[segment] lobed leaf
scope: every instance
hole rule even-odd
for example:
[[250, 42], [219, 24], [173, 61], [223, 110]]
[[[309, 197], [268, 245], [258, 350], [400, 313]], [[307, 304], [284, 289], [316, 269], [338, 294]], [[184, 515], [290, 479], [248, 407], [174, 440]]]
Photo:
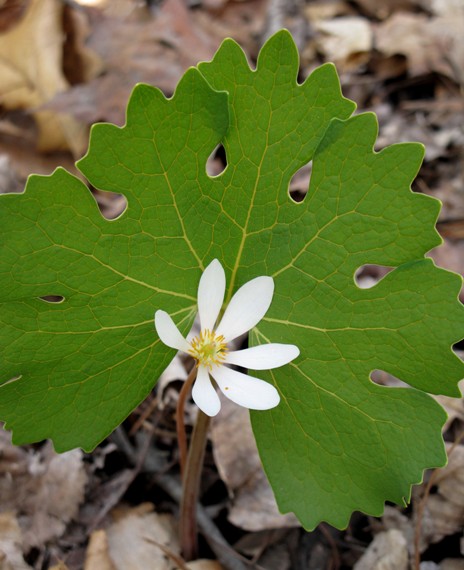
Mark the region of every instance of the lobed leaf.
[[[153, 312], [160, 308], [169, 312], [186, 333], [196, 313], [196, 289], [202, 270], [214, 257], [221, 260], [228, 277], [227, 301], [241, 284], [258, 275], [273, 275], [277, 291], [269, 313], [251, 334], [250, 343], [285, 342], [299, 345], [301, 356], [285, 368], [255, 374], [277, 385], [283, 402], [271, 411], [251, 414], [260, 455], [282, 511], [293, 511], [308, 530], [323, 520], [342, 528], [355, 508], [378, 516], [386, 500], [401, 502], [409, 498], [411, 484], [421, 481], [423, 469], [445, 464], [446, 457], [440, 431], [446, 414], [426, 392], [459, 396], [456, 383], [463, 375], [463, 365], [450, 348], [463, 335], [463, 307], [456, 301], [462, 279], [436, 267], [424, 255], [441, 241], [434, 227], [440, 203], [409, 189], [424, 154], [420, 144], [398, 144], [376, 153], [377, 120], [370, 113], [351, 117], [355, 104], [342, 97], [334, 66], [322, 65], [301, 85], [297, 83], [298, 55], [290, 35], [284, 31], [271, 38], [261, 50], [256, 70], [251, 70], [241, 49], [231, 39], [224, 42], [213, 60], [187, 72], [172, 99], [166, 99], [158, 90], [144, 85], [136, 86], [128, 106], [126, 126], [95, 125], [88, 153], [77, 166], [95, 188], [125, 194], [128, 209], [115, 221], [104, 220], [85, 184], [59, 168], [51, 177], [31, 176], [24, 194], [0, 196], [2, 238], [0, 266], [2, 377], [0, 387], [0, 416], [13, 431], [15, 444], [51, 437], [59, 452], [78, 445], [90, 451], [146, 396], [174, 353], [159, 342], [153, 328]], [[367, 262], [395, 268], [374, 288], [362, 290], [355, 284], [355, 272]], [[294, 203], [287, 190], [293, 174], [312, 160], [311, 184], [303, 203]], [[224, 144], [228, 168], [213, 178], [206, 173], [206, 160], [218, 143]], [[387, 389], [369, 379], [376, 368], [395, 375], [411, 387]], [[51, 295], [63, 296], [62, 303], [49, 303], [40, 298]]]

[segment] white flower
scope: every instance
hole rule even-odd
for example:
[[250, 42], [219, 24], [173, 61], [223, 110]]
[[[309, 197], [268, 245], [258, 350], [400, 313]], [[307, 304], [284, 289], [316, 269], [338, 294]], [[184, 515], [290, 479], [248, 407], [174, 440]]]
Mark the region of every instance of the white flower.
[[197, 377], [192, 390], [193, 399], [200, 409], [209, 416], [215, 416], [219, 411], [221, 406], [219, 397], [211, 381], [211, 376], [225, 396], [236, 403], [249, 409], [262, 410], [270, 409], [278, 405], [280, 397], [275, 387], [264, 381], [231, 369], [226, 364], [236, 365], [257, 370], [273, 369], [289, 363], [299, 355], [299, 348], [293, 345], [272, 343], [235, 351], [229, 351], [228, 343], [250, 330], [263, 318], [271, 303], [274, 290], [273, 278], [266, 276], [260, 276], [244, 284], [233, 296], [219, 324], [215, 327], [223, 302], [226, 285], [225, 272], [219, 261], [215, 258], [205, 270], [200, 279], [198, 290], [198, 308], [201, 330], [200, 334], [189, 342], [182, 336], [172, 319], [165, 311], [159, 310], [155, 312], [155, 328], [162, 342], [168, 346], [189, 354], [197, 361]]

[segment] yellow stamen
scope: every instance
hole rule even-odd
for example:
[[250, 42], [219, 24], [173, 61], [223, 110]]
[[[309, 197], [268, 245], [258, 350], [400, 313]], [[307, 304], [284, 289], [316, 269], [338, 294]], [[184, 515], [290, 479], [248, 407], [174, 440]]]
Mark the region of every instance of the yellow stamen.
[[213, 365], [219, 365], [223, 363], [225, 359], [228, 350], [223, 335], [217, 335], [212, 331], [206, 329], [201, 331], [200, 335], [192, 339], [190, 343], [191, 348], [188, 352], [193, 358], [197, 360], [197, 368], [200, 364], [211, 369]]

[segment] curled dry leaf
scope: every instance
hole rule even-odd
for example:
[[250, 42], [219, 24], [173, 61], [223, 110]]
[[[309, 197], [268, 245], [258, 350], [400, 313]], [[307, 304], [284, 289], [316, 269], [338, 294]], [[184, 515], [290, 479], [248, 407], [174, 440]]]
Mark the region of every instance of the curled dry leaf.
[[221, 413], [213, 419], [211, 433], [214, 458], [221, 477], [225, 483], [232, 498], [232, 504], [229, 514], [229, 520], [238, 527], [251, 531], [256, 531], [273, 528], [299, 526], [297, 519], [291, 514], [283, 515], [279, 513], [272, 491], [265, 475], [260, 461], [250, 423], [248, 410], [235, 405], [228, 400], [223, 398]]
[[380, 533], [376, 536], [362, 556], [353, 567], [354, 570], [408, 570], [408, 553], [407, 542], [401, 531], [395, 529], [391, 529]]
[[37, 110], [40, 106], [48, 101], [57, 93], [68, 89], [68, 84], [62, 72], [62, 52], [63, 34], [61, 26], [63, 3], [59, 0], [31, 0], [26, 13], [7, 31], [0, 35], [0, 102], [6, 109], [25, 109], [33, 113], [39, 129], [38, 145], [40, 150], [47, 151], [70, 149], [80, 154], [86, 146], [87, 134], [77, 122], [69, 116], [56, 114], [47, 110]]

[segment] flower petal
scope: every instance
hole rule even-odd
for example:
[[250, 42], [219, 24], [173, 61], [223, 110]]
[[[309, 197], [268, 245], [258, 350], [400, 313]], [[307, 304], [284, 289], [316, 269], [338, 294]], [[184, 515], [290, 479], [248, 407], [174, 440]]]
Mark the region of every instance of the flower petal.
[[219, 397], [210, 380], [208, 370], [202, 366], [198, 366], [197, 376], [192, 391], [192, 397], [197, 406], [206, 414], [209, 416], [215, 416], [220, 411], [221, 405]]
[[253, 328], [263, 317], [267, 311], [271, 303], [274, 290], [274, 283], [272, 278], [267, 276], [260, 276], [244, 284], [235, 294], [232, 298], [216, 331], [216, 335], [223, 335], [226, 342], [230, 341]]
[[237, 404], [250, 409], [261, 410], [271, 409], [278, 405], [280, 401], [280, 397], [275, 387], [264, 381], [231, 369], [224, 365], [212, 367], [211, 374], [225, 396]]
[[199, 283], [198, 292], [198, 307], [201, 329], [213, 330], [215, 324], [219, 314], [224, 298], [226, 283], [225, 273], [223, 267], [216, 258], [207, 266], [202, 275]]
[[155, 314], [155, 327], [161, 341], [166, 345], [172, 348], [186, 352], [190, 349], [190, 345], [181, 334], [169, 314], [161, 310], [157, 310]]
[[261, 345], [237, 351], [228, 352], [224, 362], [255, 370], [263, 370], [276, 368], [287, 364], [296, 358], [300, 352], [297, 346], [289, 344], [285, 344], [271, 343], [272, 344]]

